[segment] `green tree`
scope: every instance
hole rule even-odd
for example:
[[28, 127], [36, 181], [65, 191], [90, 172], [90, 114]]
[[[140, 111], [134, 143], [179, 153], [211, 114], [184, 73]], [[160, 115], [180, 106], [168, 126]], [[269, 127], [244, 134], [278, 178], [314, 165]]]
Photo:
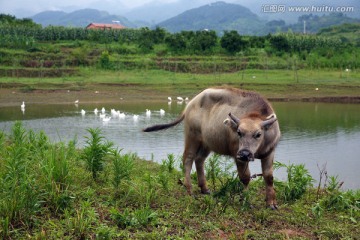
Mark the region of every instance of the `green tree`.
[[141, 28], [141, 31], [140, 36], [138, 41], [138, 45], [141, 50], [146, 53], [151, 51], [152, 50], [155, 43], [153, 38], [153, 34], [151, 30], [149, 28], [145, 27], [146, 28]]
[[221, 47], [227, 50], [230, 54], [234, 54], [248, 47], [248, 42], [241, 37], [237, 31], [233, 30], [229, 32], [227, 30], [220, 41]]
[[281, 53], [285, 52], [289, 52], [291, 48], [291, 47], [286, 36], [282, 35], [274, 35], [276, 36], [271, 36], [269, 37], [269, 41], [271, 46], [275, 51], [276, 52]]
[[190, 42], [192, 47], [195, 52], [208, 52], [212, 49], [211, 48], [215, 47], [217, 43], [217, 39], [218, 39], [215, 31], [211, 30], [212, 31], [204, 30], [202, 31], [196, 31], [195, 34]]
[[32, 27], [41, 28], [41, 25], [35, 23], [29, 18], [18, 19], [14, 16], [6, 14], [0, 14], [0, 27], [1, 25], [10, 26], [17, 26]]
[[157, 26], [155, 29], [150, 32], [150, 36], [155, 44], [157, 44], [164, 43], [165, 39], [166, 34], [167, 36], [167, 31], [163, 28]]
[[187, 43], [186, 39], [184, 35], [180, 33], [176, 33], [170, 35], [165, 38], [165, 42], [170, 49], [174, 52], [178, 53], [182, 52], [186, 49], [187, 45]]

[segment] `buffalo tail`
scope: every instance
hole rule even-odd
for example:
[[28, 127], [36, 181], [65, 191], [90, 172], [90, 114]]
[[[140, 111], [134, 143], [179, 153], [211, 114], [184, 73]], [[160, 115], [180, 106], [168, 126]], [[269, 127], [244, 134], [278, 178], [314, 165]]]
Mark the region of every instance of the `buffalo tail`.
[[184, 119], [185, 115], [183, 113], [179, 118], [170, 123], [154, 125], [146, 128], [141, 131], [146, 132], [150, 132], [162, 130], [175, 126], [178, 124]]

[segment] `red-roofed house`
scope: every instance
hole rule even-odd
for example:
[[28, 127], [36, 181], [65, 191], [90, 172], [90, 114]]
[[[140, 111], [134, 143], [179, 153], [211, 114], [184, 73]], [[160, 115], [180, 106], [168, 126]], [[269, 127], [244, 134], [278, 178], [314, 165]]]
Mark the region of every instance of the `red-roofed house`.
[[118, 29], [118, 30], [126, 28], [126, 27], [120, 24], [111, 24], [95, 23], [91, 23], [85, 28], [88, 29], [104, 29], [102, 30], [109, 29]]

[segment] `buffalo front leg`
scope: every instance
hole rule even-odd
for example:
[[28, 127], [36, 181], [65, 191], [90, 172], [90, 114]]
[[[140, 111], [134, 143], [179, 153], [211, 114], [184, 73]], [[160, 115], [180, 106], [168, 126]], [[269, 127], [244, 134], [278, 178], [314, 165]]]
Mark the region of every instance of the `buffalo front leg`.
[[[236, 164], [239, 178], [241, 182], [242, 182], [244, 186], [244, 190], [242, 191], [246, 192], [248, 190], [248, 186], [250, 181], [250, 171], [248, 166], [248, 162], [244, 162], [237, 160], [236, 159]], [[246, 199], [242, 197], [244, 196], [241, 193], [241, 201], [246, 201]], [[249, 202], [248, 204], [250, 204]]]
[[234, 162], [236, 162], [237, 170], [240, 181], [244, 184], [245, 189], [247, 188], [250, 181], [250, 171], [248, 166], [248, 162], [245, 162], [237, 160]]
[[273, 184], [273, 166], [274, 152], [272, 152], [268, 157], [261, 159], [261, 163], [263, 176], [266, 187], [266, 202], [267, 206], [274, 210], [278, 208], [276, 201], [275, 192]]
[[196, 173], [197, 171], [198, 186], [200, 187], [202, 195], [203, 194], [210, 194], [210, 192], [208, 188], [206, 183], [206, 179], [204, 169], [204, 163], [206, 158], [209, 154], [210, 152], [202, 147], [199, 147], [198, 152], [197, 150], [197, 155], [195, 159]]

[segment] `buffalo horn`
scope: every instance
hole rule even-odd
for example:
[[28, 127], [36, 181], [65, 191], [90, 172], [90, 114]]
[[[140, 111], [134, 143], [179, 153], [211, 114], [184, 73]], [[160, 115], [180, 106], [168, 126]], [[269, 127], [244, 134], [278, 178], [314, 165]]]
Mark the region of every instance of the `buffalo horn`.
[[267, 119], [268, 120], [263, 121], [261, 124], [262, 127], [266, 128], [272, 124], [276, 121], [277, 121], [277, 118], [275, 114], [270, 115]]
[[231, 113], [230, 111], [229, 116], [238, 126], [240, 122], [240, 120], [238, 118], [231, 114]]

